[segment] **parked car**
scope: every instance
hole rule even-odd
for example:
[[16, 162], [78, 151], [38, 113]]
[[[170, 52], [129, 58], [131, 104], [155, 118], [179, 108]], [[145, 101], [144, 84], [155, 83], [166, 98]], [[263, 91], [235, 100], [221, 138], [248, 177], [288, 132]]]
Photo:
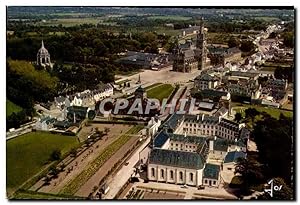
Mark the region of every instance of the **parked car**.
[[201, 185], [200, 186], [199, 185], [197, 189], [199, 190], [201, 190], [205, 189], [205, 186]]

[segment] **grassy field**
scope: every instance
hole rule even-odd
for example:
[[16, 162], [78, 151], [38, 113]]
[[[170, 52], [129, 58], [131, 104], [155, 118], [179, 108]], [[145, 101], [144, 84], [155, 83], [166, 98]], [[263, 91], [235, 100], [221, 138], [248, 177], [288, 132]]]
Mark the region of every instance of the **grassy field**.
[[51, 200], [82, 200], [86, 198], [72, 196], [58, 195], [51, 194], [47, 193], [43, 193], [39, 192], [29, 191], [22, 190], [17, 192], [16, 192], [12, 199], [14, 200], [15, 199], [19, 200], [22, 199], [28, 199], [33, 200], [31, 199], [38, 200], [44, 199]]
[[173, 20], [182, 21], [189, 20], [192, 18], [190, 17], [181, 16], [173, 15], [159, 15], [157, 16], [149, 16], [148, 19], [155, 20]]
[[40, 25], [49, 26], [56, 26], [60, 24], [63, 26], [67, 27], [74, 26], [82, 24], [97, 24], [102, 22], [102, 19], [100, 18], [94, 18], [88, 17], [90, 18], [61, 18], [49, 20], [45, 22], [41, 22], [37, 23]]
[[96, 171], [99, 170], [102, 165], [118, 150], [131, 138], [130, 134], [135, 134], [139, 132], [143, 127], [144, 126], [139, 125], [132, 128], [113, 142], [113, 143], [104, 149], [101, 153], [94, 161], [90, 163], [88, 167], [77, 176], [69, 183], [62, 189], [60, 193], [63, 194], [71, 195], [75, 194], [82, 185], [95, 174]]
[[233, 108], [236, 112], [240, 112], [244, 118], [245, 114], [244, 111], [246, 110], [244, 109], [251, 108], [249, 107], [254, 108], [260, 112], [265, 112], [269, 114], [273, 117], [279, 119], [280, 113], [288, 117], [293, 117], [293, 112], [291, 111], [287, 111], [274, 108], [264, 107], [262, 106], [246, 105], [244, 103], [242, 107], [233, 107]]
[[154, 87], [159, 86], [157, 85], [162, 85], [162, 83], [155, 83], [153, 84], [144, 88], [147, 90], [149, 90], [153, 88]]
[[159, 100], [160, 101], [161, 101], [165, 98], [168, 98], [174, 89], [174, 87], [172, 85], [168, 84], [165, 84], [158, 86], [152, 89], [147, 90], [147, 97], [150, 98], [155, 98]]
[[7, 191], [13, 190], [22, 184], [31, 177], [40, 171], [48, 162], [50, 156], [53, 150], [57, 149], [61, 150], [62, 155], [63, 154], [69, 151], [74, 146], [78, 145], [78, 142], [76, 138], [72, 136], [66, 136], [54, 134], [43, 132], [33, 132], [18, 137], [10, 140], [6, 142], [7, 166]]
[[10, 116], [13, 112], [17, 113], [18, 112], [22, 110], [23, 109], [19, 106], [15, 104], [9, 100], [6, 100], [6, 117]]

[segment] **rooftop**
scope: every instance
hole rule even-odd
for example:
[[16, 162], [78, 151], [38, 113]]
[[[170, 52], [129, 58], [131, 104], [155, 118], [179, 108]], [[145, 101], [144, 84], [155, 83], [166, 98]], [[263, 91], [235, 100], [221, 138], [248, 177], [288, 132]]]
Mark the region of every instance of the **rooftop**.
[[150, 164], [158, 164], [167, 166], [178, 167], [193, 169], [202, 169], [205, 163], [203, 158], [199, 154], [191, 152], [175, 151], [171, 150], [157, 149], [153, 149], [150, 154], [149, 161]]
[[206, 164], [203, 172], [203, 178], [217, 179], [219, 178], [220, 166], [218, 165], [210, 164]]
[[235, 151], [231, 152], [228, 152], [224, 160], [224, 163], [227, 163], [236, 162], [238, 158], [245, 158], [246, 156], [247, 155], [243, 152], [239, 151]]

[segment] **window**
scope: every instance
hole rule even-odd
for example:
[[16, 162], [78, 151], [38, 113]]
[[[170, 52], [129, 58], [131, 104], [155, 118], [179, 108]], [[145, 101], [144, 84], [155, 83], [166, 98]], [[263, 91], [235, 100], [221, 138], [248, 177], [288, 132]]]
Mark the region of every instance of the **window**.
[[174, 173], [172, 169], [170, 172], [170, 179], [173, 180], [174, 178]]
[[161, 178], [164, 178], [164, 170], [161, 170]]
[[183, 172], [179, 172], [179, 178], [182, 182], [183, 178]]
[[190, 173], [190, 181], [194, 182], [193, 181], [193, 173]]
[[178, 146], [178, 144], [175, 145]]
[[154, 177], [155, 177], [155, 169], [153, 168], [151, 168], [151, 176]]
[[171, 146], [173, 146], [173, 143], [171, 143]]
[[216, 185], [216, 181], [213, 181], [213, 185]]
[[204, 183], [205, 181], [205, 185], [206, 184], [209, 182], [205, 179]]

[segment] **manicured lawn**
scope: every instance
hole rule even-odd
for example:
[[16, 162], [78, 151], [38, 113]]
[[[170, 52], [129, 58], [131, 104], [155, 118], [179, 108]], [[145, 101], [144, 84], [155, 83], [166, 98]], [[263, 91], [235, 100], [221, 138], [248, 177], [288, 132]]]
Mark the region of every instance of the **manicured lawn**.
[[157, 86], [163, 84], [161, 83], [155, 83], [149, 86], [145, 87], [146, 90], [149, 90]]
[[150, 98], [154, 98], [160, 100], [158, 101], [162, 101], [164, 98], [168, 98], [174, 89], [174, 87], [172, 85], [168, 84], [162, 84], [162, 85], [155, 87], [151, 89], [147, 90], [147, 97]]
[[50, 156], [52, 152], [56, 149], [60, 149], [62, 154], [63, 154], [70, 150], [70, 149], [78, 144], [77, 138], [73, 136], [67, 136], [42, 132], [32, 132], [7, 141], [6, 143], [7, 165], [7, 187], [8, 191], [16, 188], [22, 184], [27, 180], [40, 171], [48, 162]]
[[265, 107], [261, 106], [247, 105], [244, 104], [243, 107], [240, 107], [232, 108], [236, 111], [242, 113], [243, 118], [245, 115], [244, 111], [248, 108], [254, 108], [258, 111], [261, 112], [265, 112], [269, 114], [273, 117], [279, 119], [280, 113], [288, 117], [293, 117], [293, 112], [291, 111], [279, 110], [281, 109]]
[[10, 116], [14, 111], [16, 113], [21, 111], [22, 109], [21, 107], [15, 104], [9, 100], [6, 100], [6, 117]]
[[90, 163], [88, 167], [84, 170], [69, 183], [66, 185], [60, 193], [63, 194], [71, 195], [75, 194], [78, 189], [95, 174], [96, 171], [100, 169], [103, 164], [111, 157], [112, 157], [115, 152], [119, 150], [122, 146], [127, 143], [132, 136], [130, 135], [132, 134], [136, 134], [144, 127], [140, 125], [139, 125], [132, 128], [113, 142], [101, 152], [97, 158], [92, 162]]

